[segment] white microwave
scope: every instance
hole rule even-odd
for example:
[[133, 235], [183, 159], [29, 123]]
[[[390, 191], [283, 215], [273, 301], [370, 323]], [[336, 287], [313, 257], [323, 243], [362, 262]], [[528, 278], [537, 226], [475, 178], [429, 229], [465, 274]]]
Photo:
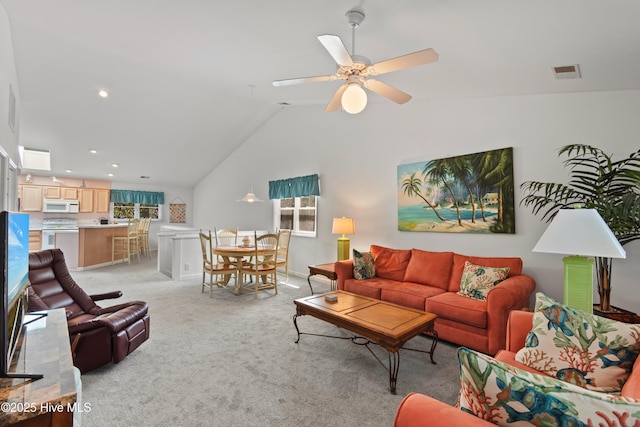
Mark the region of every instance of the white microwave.
[[48, 213], [78, 213], [79, 209], [79, 204], [78, 200], [49, 199], [43, 199], [43, 212]]

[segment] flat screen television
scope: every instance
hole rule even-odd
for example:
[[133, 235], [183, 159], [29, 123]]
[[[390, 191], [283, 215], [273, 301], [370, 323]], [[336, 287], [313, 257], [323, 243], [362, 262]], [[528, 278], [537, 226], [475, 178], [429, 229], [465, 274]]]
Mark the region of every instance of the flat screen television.
[[35, 379], [42, 378], [42, 375], [9, 372], [12, 359], [24, 327], [26, 313], [28, 308], [29, 262], [29, 214], [2, 211], [0, 215], [0, 247], [2, 251], [0, 262], [2, 266], [1, 273], [1, 279], [3, 290], [2, 307], [2, 326], [0, 330], [0, 341], [2, 346], [0, 350], [0, 378], [30, 378]]

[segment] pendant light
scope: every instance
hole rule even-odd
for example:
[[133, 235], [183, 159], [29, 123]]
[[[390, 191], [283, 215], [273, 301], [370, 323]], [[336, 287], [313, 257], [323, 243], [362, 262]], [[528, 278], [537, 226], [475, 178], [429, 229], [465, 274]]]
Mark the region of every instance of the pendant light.
[[237, 200], [239, 201], [251, 203], [256, 202], [263, 202], [263, 200], [258, 198], [254, 193], [252, 187], [250, 187], [250, 191], [241, 199]]

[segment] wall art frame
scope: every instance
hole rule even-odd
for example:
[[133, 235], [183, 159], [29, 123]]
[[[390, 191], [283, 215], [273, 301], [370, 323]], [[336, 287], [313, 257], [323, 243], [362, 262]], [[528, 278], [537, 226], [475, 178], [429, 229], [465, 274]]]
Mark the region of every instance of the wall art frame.
[[515, 216], [513, 162], [513, 147], [476, 153], [401, 165], [397, 167], [398, 213], [398, 230], [420, 232], [480, 233], [494, 233], [515, 234]]

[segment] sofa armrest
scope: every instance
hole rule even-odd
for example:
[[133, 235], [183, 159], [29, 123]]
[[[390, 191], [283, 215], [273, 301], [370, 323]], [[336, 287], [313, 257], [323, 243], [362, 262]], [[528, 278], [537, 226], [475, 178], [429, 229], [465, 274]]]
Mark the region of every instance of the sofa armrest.
[[507, 324], [506, 346], [506, 350], [515, 353], [522, 348], [524, 348], [527, 335], [531, 331], [532, 327], [533, 312], [518, 310], [514, 310], [510, 312]]
[[490, 291], [487, 296], [488, 353], [492, 355], [496, 354], [498, 350], [506, 348], [506, 329], [508, 317], [511, 311], [529, 307], [529, 300], [537, 285], [531, 276], [521, 274], [509, 277], [501, 282]]
[[337, 278], [337, 290], [344, 290], [344, 284], [345, 280], [353, 278], [353, 260], [350, 259], [348, 260], [339, 261], [335, 263], [335, 271]]
[[493, 424], [425, 395], [416, 393], [409, 393], [400, 404], [396, 412], [394, 423], [394, 427], [416, 427], [425, 426], [434, 427], [467, 426], [471, 425], [494, 426]]

